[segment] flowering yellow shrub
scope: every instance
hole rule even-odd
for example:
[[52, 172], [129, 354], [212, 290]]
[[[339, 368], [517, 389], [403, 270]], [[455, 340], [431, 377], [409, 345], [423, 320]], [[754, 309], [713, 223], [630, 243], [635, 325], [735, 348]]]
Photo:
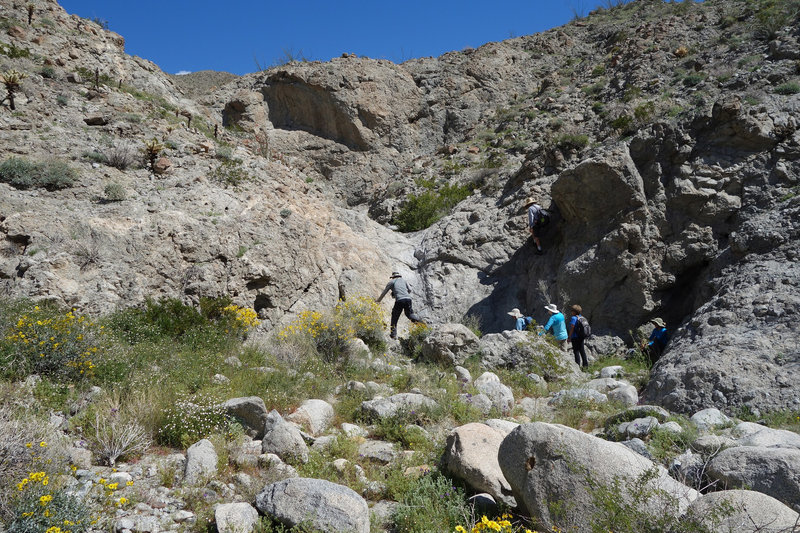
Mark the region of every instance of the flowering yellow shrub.
[[11, 372], [20, 375], [35, 373], [43, 375], [63, 376], [74, 379], [78, 379], [92, 375], [96, 359], [100, 354], [101, 348], [97, 341], [104, 329], [85, 317], [76, 314], [74, 310], [61, 313], [38, 305], [18, 317], [4, 337], [6, 344], [11, 346]]
[[385, 326], [379, 305], [369, 298], [361, 296], [347, 301], [341, 301], [329, 312], [325, 313], [311, 310], [303, 311], [290, 323], [277, 333], [277, 340], [288, 342], [305, 339], [311, 341], [319, 355], [325, 360], [331, 362], [346, 362], [350, 341], [356, 338], [360, 338], [373, 349], [381, 349], [384, 345], [383, 330]]
[[[460, 525], [456, 526], [455, 533], [479, 533], [487, 531], [494, 531], [504, 533], [513, 533], [517, 531], [509, 520], [510, 515], [505, 514], [500, 517], [495, 518], [494, 520], [488, 519], [485, 515], [469, 530]], [[523, 529], [523, 533], [537, 533], [536, 531], [532, 531], [529, 529]]]
[[257, 326], [259, 322], [257, 314], [253, 309], [240, 307], [234, 304], [231, 304], [223, 308], [223, 314], [231, 319], [232, 328], [243, 333]]

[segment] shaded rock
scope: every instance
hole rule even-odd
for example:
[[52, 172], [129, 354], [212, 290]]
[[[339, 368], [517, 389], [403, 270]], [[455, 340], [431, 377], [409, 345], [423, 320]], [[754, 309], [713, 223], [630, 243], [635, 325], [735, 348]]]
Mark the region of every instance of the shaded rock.
[[472, 423], [453, 429], [446, 441], [445, 450], [442, 461], [447, 471], [455, 477], [464, 480], [475, 492], [488, 492], [496, 501], [500, 501], [511, 507], [515, 507], [516, 503], [511, 493], [511, 488], [502, 473], [497, 459], [497, 455], [500, 444], [507, 434], [484, 424]]
[[267, 416], [262, 444], [262, 453], [274, 453], [283, 460], [299, 460], [303, 462], [308, 462], [308, 448], [299, 429], [295, 426], [285, 421], [277, 411], [273, 410]]
[[367, 440], [358, 446], [359, 455], [371, 460], [384, 464], [392, 463], [397, 457], [397, 452], [394, 444], [385, 441]]
[[86, 124], [90, 126], [102, 126], [108, 124], [110, 120], [107, 116], [101, 115], [95, 115], [89, 116], [83, 119]]
[[161, 157], [157, 160], [156, 160], [153, 166], [153, 172], [160, 175], [167, 173], [172, 167], [172, 163], [167, 157]]
[[259, 440], [263, 438], [267, 417], [267, 410], [263, 400], [260, 397], [254, 396], [249, 397], [235, 398], [223, 402], [222, 408], [226, 415], [235, 419], [244, 429], [247, 434], [253, 438]]
[[[590, 482], [616, 491], [623, 501], [633, 502], [633, 491], [641, 491], [642, 487], [635, 487], [636, 482], [652, 476], [646, 484], [647, 488], [654, 491], [652, 497], [639, 504], [641, 511], [660, 515], [667, 510], [676, 513], [675, 519], [684, 513], [690, 502], [698, 497], [698, 493], [668, 476], [666, 470], [620, 444], [606, 441], [564, 426], [541, 423], [524, 424], [513, 431], [502, 442], [498, 456], [502, 471], [512, 488], [516, 501], [546, 528], [556, 527], [581, 531], [591, 530], [594, 515], [600, 511], [592, 496]], [[573, 504], [560, 507], [555, 514], [551, 502], [555, 501], [568, 501]]]
[[365, 500], [350, 488], [319, 479], [294, 478], [267, 485], [256, 497], [256, 507], [260, 512], [274, 517], [286, 526], [293, 527], [305, 522], [315, 529], [328, 532], [357, 533], [370, 533], [369, 509]]
[[637, 438], [632, 438], [632, 439], [621, 441], [620, 443], [633, 451], [646, 458], [652, 461], [654, 459], [647, 446], [641, 439]]
[[421, 347], [422, 356], [427, 360], [446, 365], [453, 366], [462, 364], [468, 357], [478, 351], [479, 339], [470, 329], [461, 324], [450, 323], [437, 326], [424, 340]]
[[699, 452], [708, 457], [714, 455], [723, 449], [737, 446], [737, 444], [734, 440], [724, 436], [710, 435], [702, 435], [693, 441], [691, 445], [692, 449]]
[[642, 438], [648, 436], [653, 430], [659, 426], [658, 420], [655, 417], [636, 418], [633, 421], [620, 423], [616, 430], [622, 435], [624, 435], [630, 438]]

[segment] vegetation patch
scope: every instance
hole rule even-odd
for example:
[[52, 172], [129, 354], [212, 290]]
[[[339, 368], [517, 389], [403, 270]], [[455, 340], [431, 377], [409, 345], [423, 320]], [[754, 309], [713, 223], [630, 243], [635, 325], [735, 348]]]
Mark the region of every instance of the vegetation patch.
[[0, 164], [0, 181], [22, 190], [37, 188], [41, 188], [52, 191], [63, 189], [73, 186], [78, 177], [76, 170], [63, 161], [53, 160], [42, 162], [34, 162], [21, 158], [12, 156]]
[[419, 194], [410, 194], [399, 210], [393, 217], [392, 222], [403, 232], [409, 232], [421, 230], [427, 228], [448, 214], [457, 204], [471, 195], [473, 191], [472, 185], [445, 184], [437, 189], [426, 190]]

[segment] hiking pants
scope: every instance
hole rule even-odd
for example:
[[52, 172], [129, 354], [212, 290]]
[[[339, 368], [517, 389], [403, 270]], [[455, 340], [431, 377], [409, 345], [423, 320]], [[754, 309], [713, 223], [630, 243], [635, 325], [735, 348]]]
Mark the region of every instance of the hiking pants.
[[578, 338], [571, 339], [573, 353], [574, 355], [575, 361], [579, 366], [588, 367], [588, 362], [587, 357], [585, 352], [584, 343], [585, 339]]
[[402, 299], [400, 300], [396, 300], [391, 314], [391, 334], [395, 336], [396, 332], [397, 323], [402, 312], [405, 312], [405, 315], [413, 322], [419, 322], [421, 321], [418, 316], [414, 312], [412, 306], [412, 299]]

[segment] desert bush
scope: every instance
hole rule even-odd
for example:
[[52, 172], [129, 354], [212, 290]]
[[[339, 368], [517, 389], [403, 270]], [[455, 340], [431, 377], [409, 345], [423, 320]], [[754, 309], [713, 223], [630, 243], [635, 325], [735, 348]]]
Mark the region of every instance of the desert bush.
[[625, 135], [635, 132], [634, 121], [633, 117], [627, 114], [622, 114], [611, 121], [609, 125], [611, 128], [620, 132], [620, 134]]
[[89, 424], [85, 437], [94, 453], [109, 466], [114, 467], [118, 458], [137, 455], [143, 453], [150, 447], [151, 441], [150, 436], [140, 421], [140, 412], [133, 408], [138, 405], [135, 401], [124, 403], [119, 393], [112, 393], [105, 396], [102, 401], [92, 407], [88, 412]]
[[455, 527], [471, 521], [471, 514], [465, 502], [465, 494], [463, 488], [456, 486], [452, 481], [438, 472], [431, 472], [415, 481], [411, 489], [404, 494], [393, 515], [395, 530], [399, 533], [427, 533], [431, 531], [453, 531]]
[[795, 94], [800, 93], [800, 85], [796, 82], [788, 82], [775, 87], [774, 92], [781, 95], [791, 95]]
[[0, 181], [19, 189], [43, 188], [49, 190], [58, 190], [71, 187], [77, 179], [77, 172], [65, 162], [56, 160], [47, 161], [42, 163], [32, 162], [25, 159], [12, 156], [0, 164]]
[[583, 134], [562, 134], [554, 139], [554, 144], [561, 149], [573, 149], [580, 150], [587, 146], [589, 139], [587, 135]]
[[44, 78], [51, 79], [55, 79], [56, 77], [56, 72], [55, 70], [52, 66], [46, 65], [41, 68], [40, 73]]
[[112, 167], [116, 168], [120, 170], [125, 170], [133, 164], [135, 159], [134, 155], [134, 151], [130, 145], [125, 143], [119, 143], [110, 148], [105, 155], [107, 164]]
[[700, 74], [689, 74], [684, 77], [682, 82], [684, 86], [689, 87], [693, 87], [698, 85], [704, 81], [705, 77]]
[[87, 151], [82, 154], [82, 158], [95, 163], [103, 164], [107, 164], [107, 157], [102, 153], [95, 151]]
[[252, 180], [252, 176], [244, 170], [240, 159], [223, 159], [220, 163], [210, 174], [210, 178], [224, 185], [236, 187], [248, 181]]
[[12, 59], [25, 58], [29, 58], [31, 55], [30, 50], [26, 48], [17, 47], [12, 43], [7, 44], [3, 43], [0, 43], [0, 54], [4, 55]]
[[769, 40], [775, 39], [780, 31], [784, 28], [795, 24], [797, 19], [800, 14], [800, 3], [796, 0], [761, 0], [754, 3], [756, 8], [754, 34], [758, 39]]
[[125, 188], [120, 184], [115, 182], [107, 184], [104, 189], [104, 194], [106, 201], [111, 202], [116, 202], [123, 201], [127, 199], [127, 194]]
[[418, 195], [410, 194], [399, 210], [393, 217], [392, 222], [403, 232], [417, 231], [428, 227], [445, 216], [460, 202], [472, 194], [472, 189], [469, 185], [447, 184], [436, 190], [426, 190]]
[[102, 346], [99, 341], [103, 333], [99, 325], [72, 311], [63, 311], [48, 305], [37, 305], [22, 311], [17, 315], [12, 326], [4, 334], [4, 349], [0, 351], [4, 359], [3, 372], [8, 377], [21, 378], [34, 373], [44, 376], [57, 377], [75, 381], [86, 378], [93, 374], [96, 360], [102, 355]]
[[407, 338], [400, 339], [400, 343], [404, 354], [411, 359], [416, 360], [420, 358], [423, 341], [433, 331], [426, 324], [419, 322], [421, 323], [414, 323], [409, 326]]
[[51, 477], [45, 470], [31, 472], [17, 483], [17, 488], [19, 493], [14, 506], [13, 517], [8, 524], [7, 533], [39, 533], [43, 532], [60, 533], [68, 531], [74, 533], [89, 531], [91, 522], [89, 511], [82, 498], [55, 482], [55, 478], [51, 481]]

